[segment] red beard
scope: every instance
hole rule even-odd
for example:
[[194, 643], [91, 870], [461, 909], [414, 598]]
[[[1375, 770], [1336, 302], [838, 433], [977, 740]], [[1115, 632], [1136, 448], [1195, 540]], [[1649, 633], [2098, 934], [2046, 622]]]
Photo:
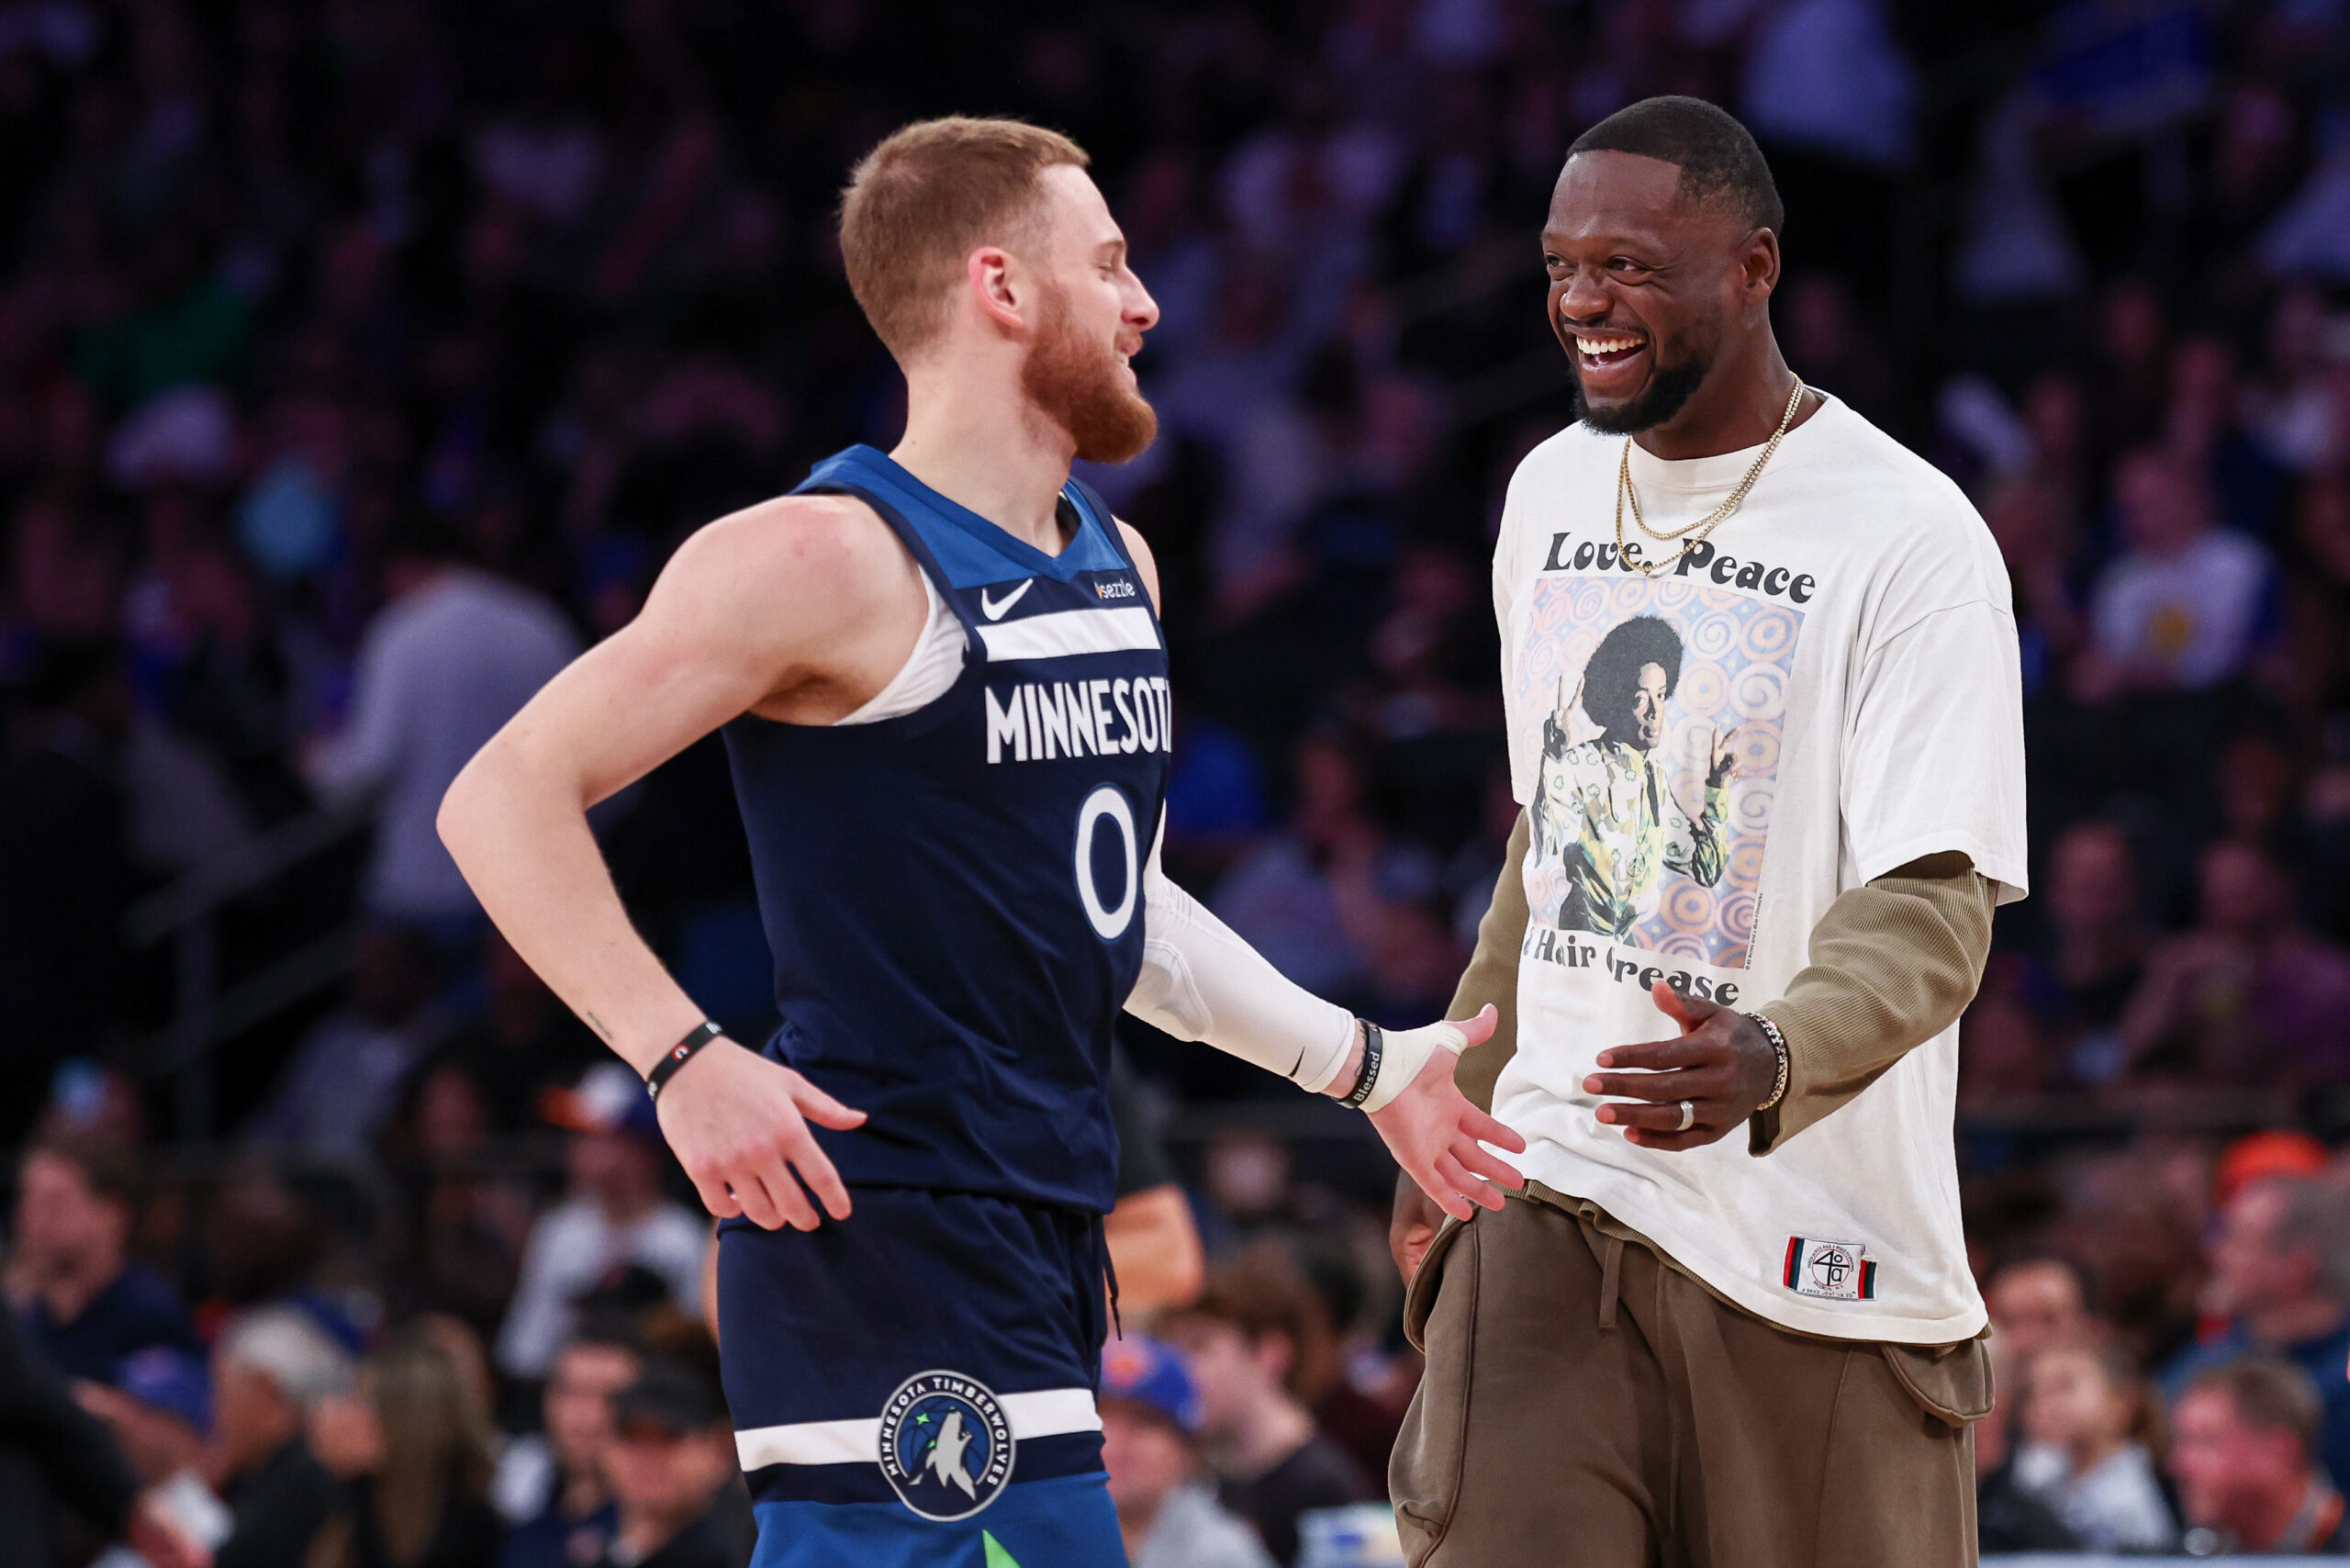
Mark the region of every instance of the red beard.
[[1155, 438], [1158, 420], [1149, 403], [1125, 385], [1113, 350], [1078, 334], [1066, 292], [1048, 287], [1034, 341], [1022, 369], [1022, 386], [1027, 397], [1046, 417], [1065, 430], [1076, 444], [1075, 457], [1095, 463], [1121, 464], [1138, 456]]

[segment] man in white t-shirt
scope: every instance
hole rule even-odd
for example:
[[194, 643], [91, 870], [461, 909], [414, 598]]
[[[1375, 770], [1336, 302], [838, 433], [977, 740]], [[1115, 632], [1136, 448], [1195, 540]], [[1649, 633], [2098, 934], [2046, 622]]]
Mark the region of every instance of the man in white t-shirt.
[[1762, 156], [1735, 118], [1695, 99], [1638, 103], [1584, 133], [1566, 160], [1543, 236], [1552, 324], [1572, 363], [1583, 419], [1532, 452], [1512, 480], [1494, 568], [1514, 790], [1525, 811], [1454, 1013], [1497, 1001], [1515, 1047], [1463, 1062], [1462, 1087], [1528, 1141], [1526, 1195], [1461, 1225], [1403, 1196], [1393, 1236], [1427, 1370], [1390, 1468], [1412, 1563], [1939, 1568], [1975, 1561], [1970, 1422], [1989, 1408], [1985, 1311], [1964, 1256], [1953, 1140], [1959, 1015], [1981, 979], [1994, 906], [2026, 888], [2020, 679], [2009, 582], [1987, 530], [1956, 487], [1835, 398], [1799, 384], [1770, 330], [1782, 209]]

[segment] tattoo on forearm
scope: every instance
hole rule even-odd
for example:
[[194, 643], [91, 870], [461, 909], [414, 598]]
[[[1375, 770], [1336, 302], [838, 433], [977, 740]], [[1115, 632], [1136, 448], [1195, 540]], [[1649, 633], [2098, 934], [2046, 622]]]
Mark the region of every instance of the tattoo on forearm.
[[605, 1024], [593, 1012], [586, 1012], [583, 1016], [591, 1028], [609, 1045], [614, 1043], [612, 1035]]

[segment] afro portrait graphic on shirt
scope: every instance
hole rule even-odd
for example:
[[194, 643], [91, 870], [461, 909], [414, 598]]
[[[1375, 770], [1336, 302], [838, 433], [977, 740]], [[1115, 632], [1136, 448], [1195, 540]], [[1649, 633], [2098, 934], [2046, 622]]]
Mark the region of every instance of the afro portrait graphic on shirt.
[[1536, 620], [1525, 647], [1540, 650], [1516, 672], [1529, 697], [1521, 711], [1544, 712], [1529, 818], [1528, 900], [1536, 922], [1725, 969], [1745, 967], [1752, 940], [1757, 887], [1775, 786], [1788, 672], [1802, 619], [1796, 609], [1687, 581], [1548, 577], [1537, 584], [1528, 612]]

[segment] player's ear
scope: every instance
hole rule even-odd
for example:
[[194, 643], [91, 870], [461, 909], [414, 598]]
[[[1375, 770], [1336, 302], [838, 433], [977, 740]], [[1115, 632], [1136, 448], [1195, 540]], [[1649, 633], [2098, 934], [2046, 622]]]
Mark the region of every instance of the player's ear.
[[1743, 243], [1739, 260], [1740, 290], [1751, 302], [1759, 303], [1769, 298], [1775, 289], [1781, 272], [1781, 254], [1776, 233], [1768, 228], [1759, 228], [1752, 231]]
[[983, 246], [974, 250], [967, 259], [968, 294], [982, 313], [1001, 328], [1016, 336], [1025, 336], [1030, 325], [1024, 318], [1026, 290], [1014, 276], [1015, 263], [1008, 252], [997, 246]]

